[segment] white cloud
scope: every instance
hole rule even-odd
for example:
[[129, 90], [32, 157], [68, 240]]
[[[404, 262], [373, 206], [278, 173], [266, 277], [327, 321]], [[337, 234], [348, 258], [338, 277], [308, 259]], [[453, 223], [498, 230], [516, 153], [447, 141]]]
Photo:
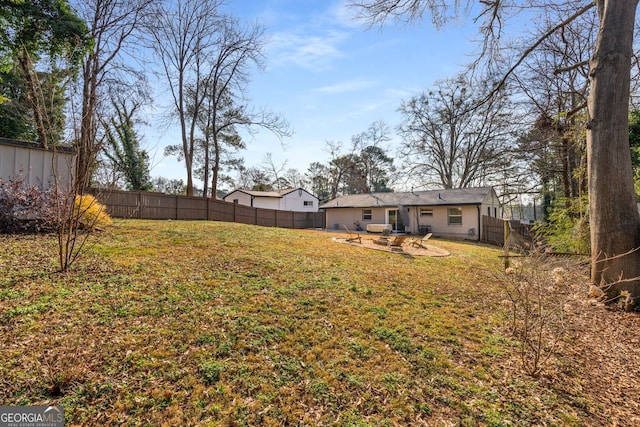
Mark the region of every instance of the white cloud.
[[363, 23], [357, 19], [357, 10], [347, 5], [347, 0], [341, 0], [332, 6], [328, 11], [328, 18], [330, 22], [335, 23], [344, 27], [362, 30], [364, 27]]
[[345, 55], [340, 48], [341, 43], [348, 39], [348, 34], [340, 31], [328, 31], [323, 34], [299, 34], [295, 32], [279, 32], [274, 34], [271, 38], [268, 48], [269, 50], [270, 63], [274, 66], [283, 66], [294, 64], [312, 71], [323, 71], [330, 68], [334, 60], [344, 57]]
[[332, 85], [320, 87], [313, 90], [315, 92], [334, 94], [339, 94], [343, 93], [360, 91], [362, 90], [371, 88], [377, 85], [377, 82], [372, 80], [360, 79], [353, 79], [345, 81]]

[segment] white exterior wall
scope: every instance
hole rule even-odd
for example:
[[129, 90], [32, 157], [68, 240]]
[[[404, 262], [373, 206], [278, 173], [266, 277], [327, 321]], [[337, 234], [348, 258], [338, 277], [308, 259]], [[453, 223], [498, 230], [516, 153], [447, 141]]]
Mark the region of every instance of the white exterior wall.
[[260, 197], [254, 196], [253, 203], [253, 207], [267, 209], [278, 210], [280, 206], [280, 198]]
[[[304, 190], [300, 196], [296, 190], [281, 197], [269, 197], [253, 196], [237, 189], [225, 196], [224, 200], [228, 202], [233, 202], [236, 198], [239, 204], [247, 206], [252, 206], [258, 208], [278, 210], [304, 212], [317, 212], [319, 203], [318, 199]], [[313, 202], [312, 206], [305, 206], [303, 202], [308, 201]]]
[[8, 180], [20, 174], [30, 186], [39, 186], [43, 188], [48, 188], [52, 186], [54, 181], [54, 170], [57, 175], [59, 187], [63, 190], [70, 188], [70, 178], [72, 175], [74, 155], [68, 153], [58, 152], [54, 154], [50, 151], [34, 148], [0, 144], [0, 177], [4, 180]]
[[239, 191], [232, 191], [234, 192], [228, 194], [224, 199], [225, 201], [233, 203], [236, 198], [238, 200], [238, 204], [246, 206], [251, 206], [251, 196], [243, 192]]
[[488, 197], [482, 202], [481, 209], [481, 215], [494, 217], [501, 218], [503, 215], [502, 209], [498, 198], [496, 194], [492, 191]]
[[[317, 212], [319, 202], [317, 198], [303, 190], [300, 196], [297, 190], [292, 192], [285, 195], [280, 200], [280, 210], [303, 212]], [[304, 203], [305, 201], [312, 202], [312, 206], [305, 206]]]

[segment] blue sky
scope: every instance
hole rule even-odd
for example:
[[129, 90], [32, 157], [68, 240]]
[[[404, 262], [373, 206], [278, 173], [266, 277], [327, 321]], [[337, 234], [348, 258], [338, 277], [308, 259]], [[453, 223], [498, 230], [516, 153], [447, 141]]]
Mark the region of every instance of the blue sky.
[[[311, 162], [328, 162], [325, 141], [341, 141], [348, 145], [352, 135], [365, 131], [371, 123], [381, 119], [394, 131], [400, 120], [397, 110], [401, 102], [432, 86], [436, 80], [453, 76], [464, 68], [476, 46], [471, 42], [476, 33], [472, 26], [453, 25], [438, 31], [428, 22], [408, 26], [391, 24], [383, 28], [367, 29], [364, 24], [351, 19], [343, 0], [234, 0], [227, 6], [233, 14], [244, 20], [259, 22], [267, 28], [266, 70], [253, 75], [248, 94], [256, 107], [264, 106], [284, 116], [294, 129], [295, 134], [286, 140], [285, 148], [268, 131], [261, 131], [253, 137], [246, 135], [247, 150], [243, 152], [246, 166], [258, 166], [268, 152], [278, 166], [287, 161], [286, 168], [295, 168], [304, 173]], [[162, 157], [163, 146], [177, 142], [177, 130], [170, 130], [159, 137], [151, 130], [145, 132], [145, 142], [154, 141], [152, 152], [156, 164], [151, 175], [185, 179], [184, 166], [173, 159]], [[391, 145], [391, 154], [395, 153], [397, 138]]]

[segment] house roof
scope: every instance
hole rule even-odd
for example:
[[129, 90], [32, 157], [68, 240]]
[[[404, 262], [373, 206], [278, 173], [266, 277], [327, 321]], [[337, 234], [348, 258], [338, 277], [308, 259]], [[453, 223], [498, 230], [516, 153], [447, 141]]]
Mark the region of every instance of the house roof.
[[229, 193], [223, 197], [223, 199], [235, 192], [241, 192], [255, 197], [276, 198], [281, 198], [288, 194], [297, 191], [299, 189], [316, 198], [318, 198], [305, 190], [301, 188], [290, 188], [288, 189], [269, 191], [258, 191], [241, 189], [237, 189]]
[[408, 206], [427, 206], [450, 205], [480, 205], [493, 190], [490, 186], [480, 188], [448, 189], [438, 190], [382, 193], [372, 193], [340, 196], [320, 206], [325, 209], [332, 208], [360, 208], [383, 207]]

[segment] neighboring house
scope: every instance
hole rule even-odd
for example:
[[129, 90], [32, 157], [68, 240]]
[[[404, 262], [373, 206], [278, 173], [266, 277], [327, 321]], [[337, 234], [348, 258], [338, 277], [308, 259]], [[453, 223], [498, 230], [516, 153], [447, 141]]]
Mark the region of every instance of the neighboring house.
[[74, 152], [68, 147], [58, 147], [55, 151], [42, 149], [38, 144], [33, 143], [0, 138], [0, 178], [6, 181], [21, 176], [28, 185], [44, 188], [52, 186], [56, 177], [60, 189], [70, 188], [70, 183], [74, 162]]
[[240, 189], [235, 190], [222, 197], [225, 201], [252, 207], [286, 211], [309, 212], [318, 212], [319, 199], [312, 194], [301, 188], [290, 189], [271, 191], [256, 191]]
[[437, 236], [479, 240], [482, 230], [482, 216], [502, 217], [502, 210], [499, 200], [493, 188], [471, 188], [393, 193], [375, 193], [341, 196], [320, 206], [326, 213], [326, 223], [328, 227], [341, 228], [343, 224], [353, 229], [359, 226], [366, 231], [369, 224], [389, 224], [397, 231], [404, 231], [416, 234], [424, 234], [431, 232]]

